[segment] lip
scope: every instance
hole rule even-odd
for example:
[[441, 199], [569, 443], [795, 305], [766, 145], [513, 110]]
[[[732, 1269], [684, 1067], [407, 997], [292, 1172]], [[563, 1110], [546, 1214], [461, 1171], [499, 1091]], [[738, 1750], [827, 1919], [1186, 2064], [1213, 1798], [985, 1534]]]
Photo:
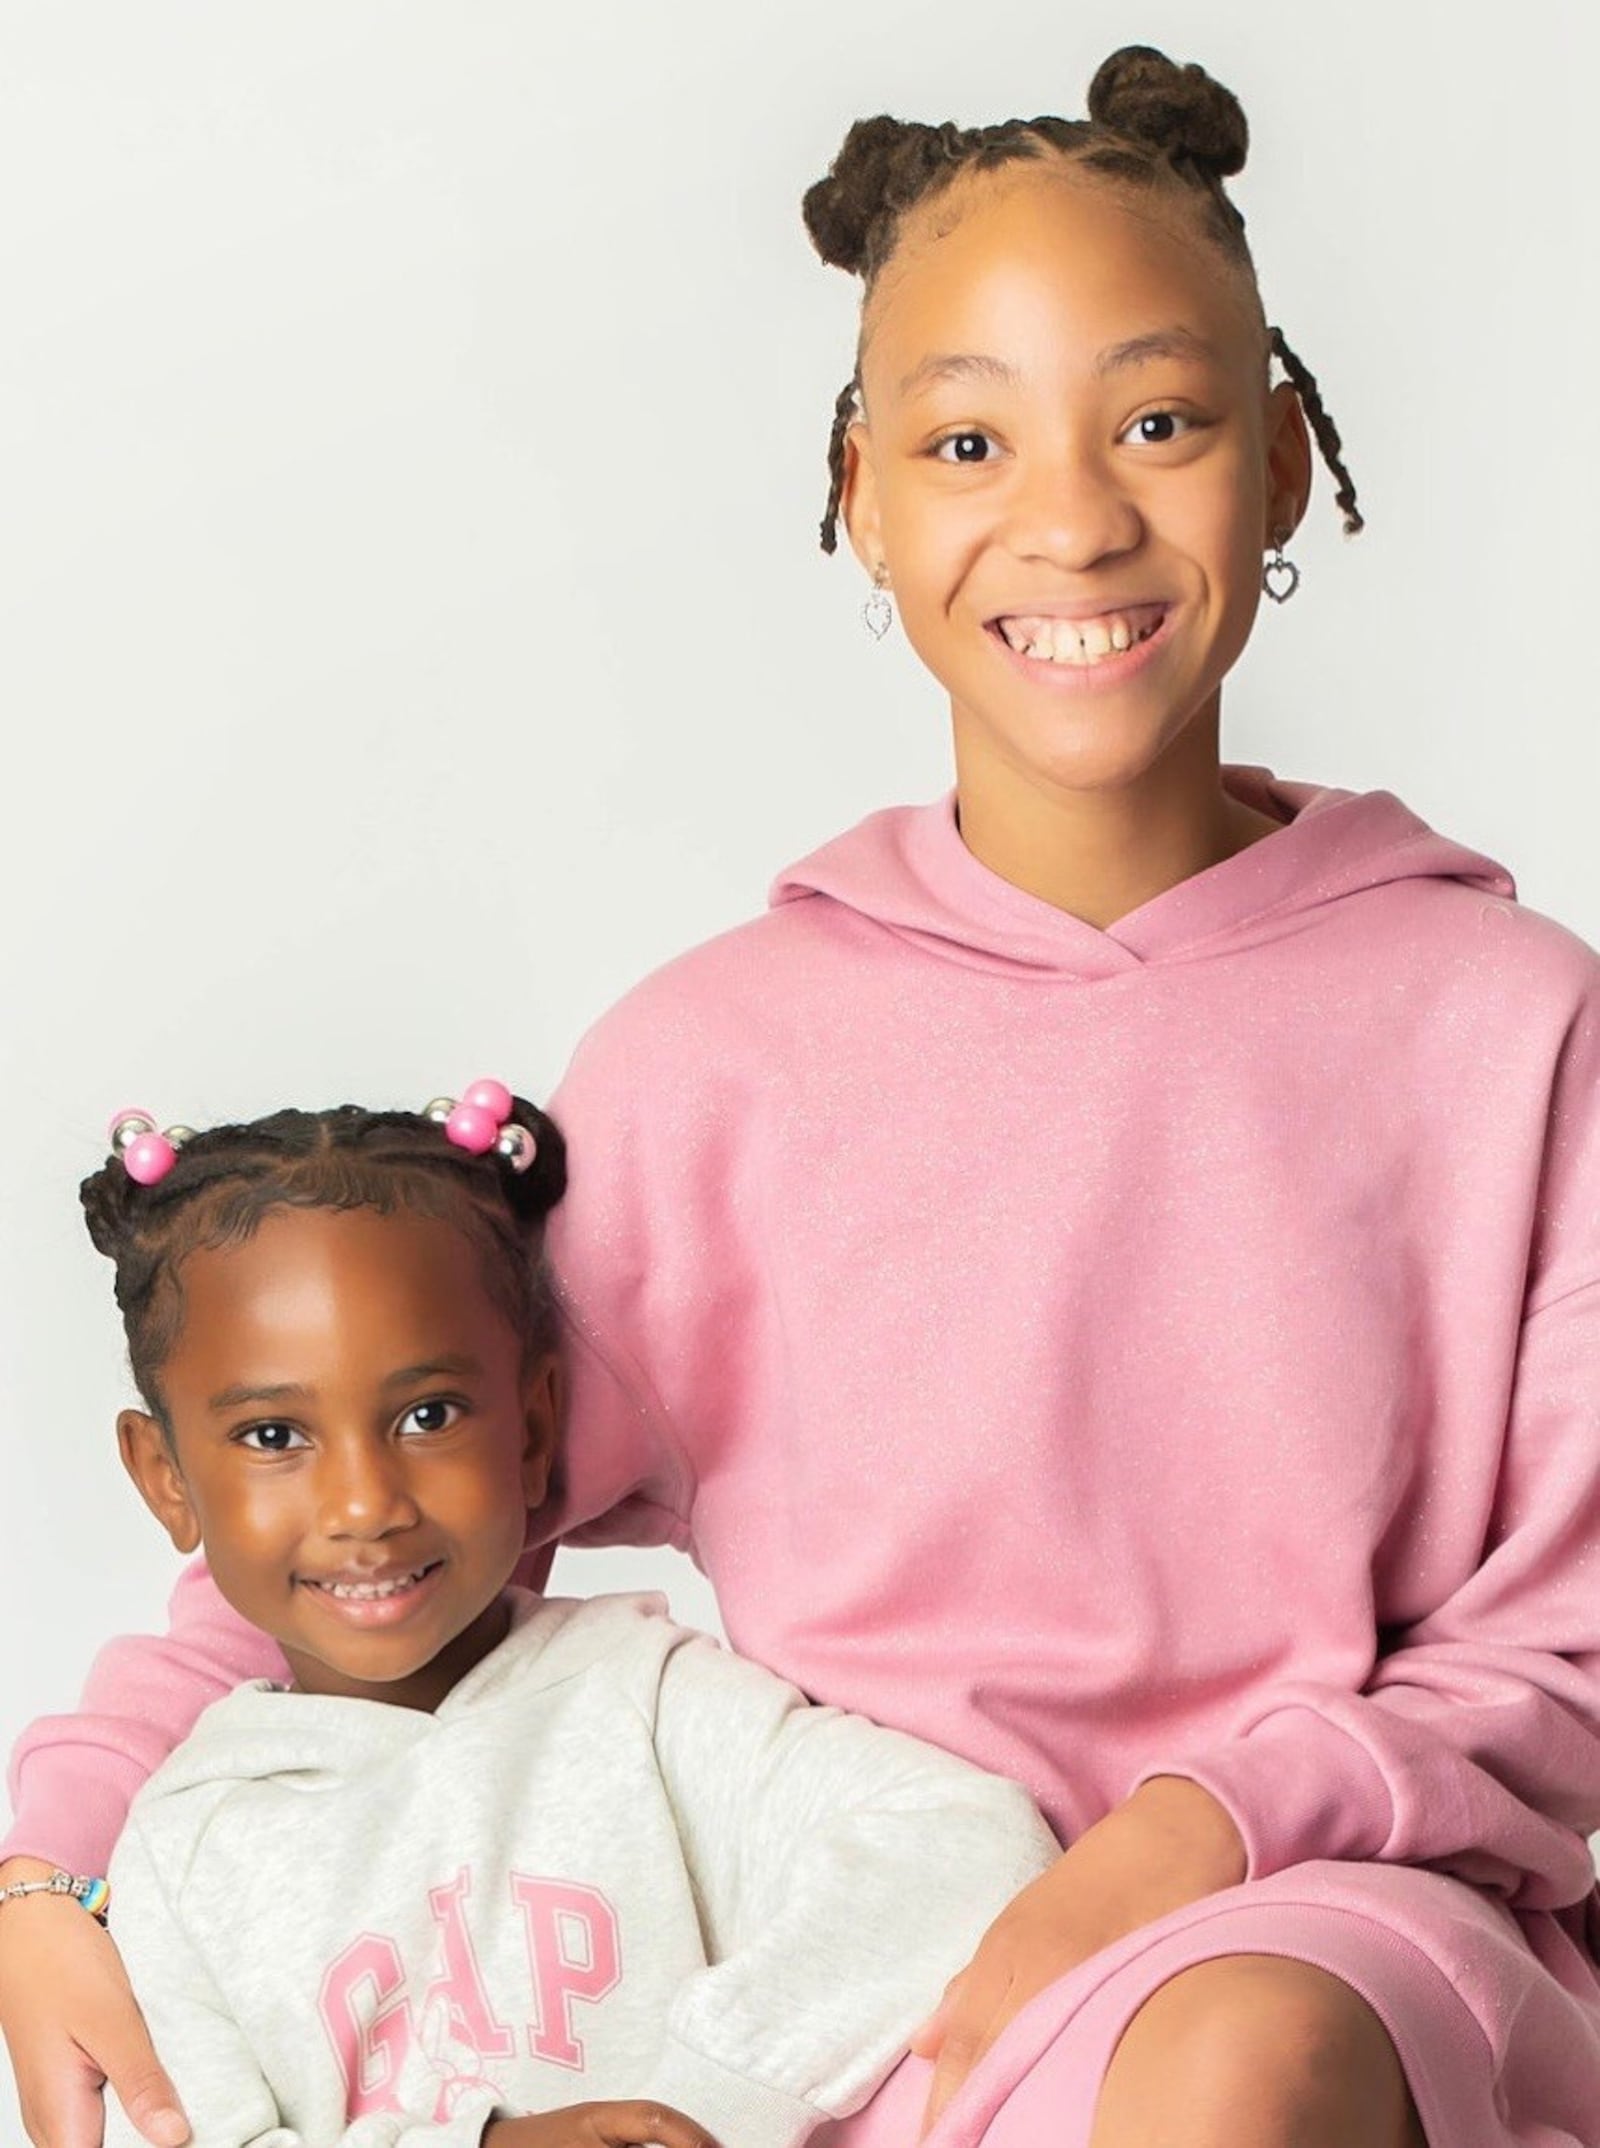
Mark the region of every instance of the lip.
[[[376, 1569], [344, 1569], [329, 1574], [297, 1576], [299, 1584], [326, 1614], [345, 1625], [364, 1629], [381, 1628], [403, 1623], [432, 1597], [446, 1568], [443, 1558], [402, 1565], [394, 1564]], [[413, 1574], [419, 1578], [387, 1596], [363, 1599], [335, 1596], [328, 1584], [379, 1585]]]
[[[1152, 634], [1126, 651], [1112, 653], [1089, 667], [1030, 657], [1012, 648], [998, 625], [1000, 617], [1050, 617], [1068, 620], [1096, 617], [1135, 607], [1101, 600], [1090, 606], [1040, 606], [1028, 610], [1020, 606], [1000, 614], [986, 624], [985, 633], [1002, 656], [1031, 683], [1063, 693], [1104, 692], [1122, 686], [1140, 674], [1159, 655], [1169, 639], [1178, 607], [1168, 601], [1160, 626]], [[1146, 607], [1157, 600], [1146, 598], [1138, 601]]]

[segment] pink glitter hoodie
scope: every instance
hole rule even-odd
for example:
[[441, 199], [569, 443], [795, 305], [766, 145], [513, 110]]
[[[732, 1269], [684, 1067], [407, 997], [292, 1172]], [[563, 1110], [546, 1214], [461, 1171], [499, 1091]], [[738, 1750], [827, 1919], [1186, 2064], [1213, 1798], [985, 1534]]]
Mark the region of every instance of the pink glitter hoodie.
[[[1533, 1925], [1567, 1987], [1594, 1992], [1591, 1832], [1600, 1817], [1600, 968], [1578, 939], [1518, 906], [1502, 869], [1433, 833], [1392, 796], [1311, 789], [1235, 768], [1227, 782], [1285, 827], [1099, 931], [995, 878], [963, 848], [950, 803], [878, 814], [779, 881], [769, 912], [649, 977], [588, 1035], [554, 1107], [573, 1141], [573, 1179], [551, 1245], [574, 1321], [573, 1392], [561, 1509], [539, 1522], [591, 1541], [676, 1541], [711, 1573], [734, 1644], [804, 1688], [1022, 1779], [1068, 1839], [1155, 1772], [1188, 1774], [1224, 1802], [1244, 1834], [1254, 1879], [1315, 1858], [1423, 1864], [1472, 1880]], [[211, 1696], [274, 1662], [195, 1567], [178, 1587], [170, 1638], [112, 1643], [92, 1674], [82, 1714], [38, 1724], [18, 1749], [13, 1847], [100, 1869], [130, 1793]]]

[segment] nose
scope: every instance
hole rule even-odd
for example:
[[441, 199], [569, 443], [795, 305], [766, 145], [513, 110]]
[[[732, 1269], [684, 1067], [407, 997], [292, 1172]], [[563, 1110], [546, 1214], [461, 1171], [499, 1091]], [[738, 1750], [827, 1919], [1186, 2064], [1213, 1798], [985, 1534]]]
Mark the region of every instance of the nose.
[[409, 1484], [403, 1456], [389, 1440], [367, 1434], [327, 1441], [318, 1458], [317, 1502], [320, 1528], [327, 1537], [372, 1541], [413, 1526], [422, 1518]]
[[1005, 535], [1008, 548], [1019, 559], [1081, 573], [1106, 560], [1122, 557], [1137, 549], [1145, 533], [1144, 517], [1123, 482], [1113, 459], [1092, 444], [1063, 443], [1050, 451], [1017, 458]]

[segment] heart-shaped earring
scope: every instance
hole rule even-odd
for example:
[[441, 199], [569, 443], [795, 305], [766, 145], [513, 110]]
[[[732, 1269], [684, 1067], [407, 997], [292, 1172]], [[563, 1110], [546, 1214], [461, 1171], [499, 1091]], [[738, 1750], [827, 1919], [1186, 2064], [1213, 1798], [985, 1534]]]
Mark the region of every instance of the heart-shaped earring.
[[1300, 581], [1300, 571], [1295, 563], [1286, 557], [1283, 550], [1283, 541], [1280, 537], [1275, 543], [1272, 556], [1267, 560], [1263, 568], [1262, 585], [1265, 595], [1278, 605], [1284, 603], [1295, 593]]
[[862, 614], [865, 625], [875, 640], [881, 642], [888, 631], [894, 616], [893, 605], [886, 588], [887, 568], [881, 561], [874, 573], [872, 589], [863, 605]]

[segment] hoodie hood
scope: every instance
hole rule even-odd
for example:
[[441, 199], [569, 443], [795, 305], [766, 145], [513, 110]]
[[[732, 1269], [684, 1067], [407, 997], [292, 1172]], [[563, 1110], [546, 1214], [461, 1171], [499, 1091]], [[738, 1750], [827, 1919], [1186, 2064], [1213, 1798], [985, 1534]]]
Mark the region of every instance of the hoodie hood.
[[590, 1669], [602, 1657], [632, 1643], [644, 1621], [659, 1621], [665, 1613], [665, 1599], [647, 1593], [591, 1599], [546, 1599], [512, 1586], [512, 1621], [506, 1638], [458, 1682], [433, 1714], [370, 1699], [302, 1693], [262, 1679], [247, 1683], [205, 1709], [191, 1733], [152, 1778], [145, 1796], [167, 1797], [212, 1783], [230, 1787], [254, 1781], [293, 1779], [303, 1789], [332, 1788], [444, 1735], [455, 1722], [502, 1703], [526, 1714], [533, 1696]]
[[1494, 860], [1442, 837], [1386, 790], [1362, 794], [1280, 780], [1265, 767], [1227, 766], [1222, 779], [1231, 796], [1284, 823], [1279, 831], [1165, 891], [1102, 931], [1007, 882], [978, 861], [959, 837], [954, 792], [932, 805], [877, 812], [782, 875], [770, 893], [772, 906], [823, 896], [942, 956], [970, 966], [1066, 975], [1090, 982], [1157, 962], [1219, 952], [1280, 931], [1288, 921], [1374, 889], [1404, 881], [1450, 881], [1503, 901], [1516, 898], [1512, 876]]

